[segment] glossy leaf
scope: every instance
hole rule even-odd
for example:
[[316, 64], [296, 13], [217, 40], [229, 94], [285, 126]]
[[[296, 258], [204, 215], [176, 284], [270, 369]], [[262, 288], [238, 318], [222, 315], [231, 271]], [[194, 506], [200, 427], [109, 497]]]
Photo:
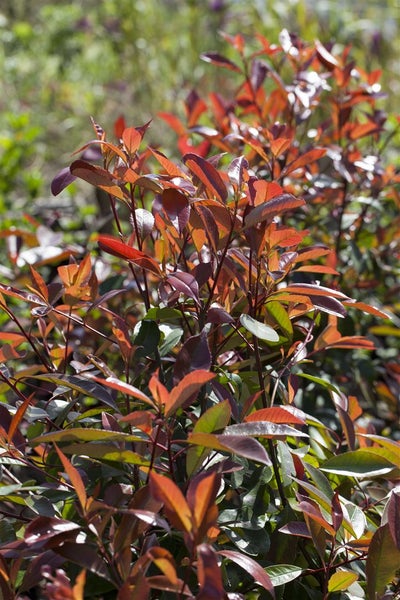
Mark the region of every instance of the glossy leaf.
[[303, 199], [297, 198], [289, 194], [285, 193], [257, 206], [245, 217], [244, 228], [247, 229], [267, 220], [271, 220], [275, 217], [289, 211], [304, 205], [305, 203]]
[[351, 571], [345, 570], [339, 570], [333, 573], [329, 579], [328, 586], [328, 591], [331, 593], [340, 591], [348, 589], [350, 585], [357, 581], [358, 577], [357, 573]]
[[190, 444], [193, 444], [221, 452], [226, 452], [238, 455], [260, 463], [269, 466], [271, 465], [271, 461], [264, 447], [256, 440], [242, 436], [235, 435], [215, 434], [197, 432], [191, 434], [186, 441]]
[[83, 395], [93, 398], [101, 403], [106, 405], [116, 410], [117, 406], [110, 393], [95, 381], [88, 380], [82, 376], [76, 375], [67, 375], [54, 373], [43, 375], [33, 375], [34, 378], [40, 381], [46, 381], [55, 385], [63, 387]]
[[255, 581], [270, 593], [273, 598], [275, 598], [274, 586], [269, 575], [267, 573], [258, 563], [249, 557], [236, 551], [226, 550], [223, 551], [219, 551], [219, 554], [224, 557], [229, 559], [240, 567], [244, 569], [253, 577]]
[[227, 189], [219, 173], [211, 163], [203, 158], [195, 154], [187, 153], [183, 158], [184, 162], [190, 170], [204, 185], [211, 196], [216, 196], [221, 201], [225, 201], [227, 197]]
[[200, 58], [206, 62], [211, 63], [219, 67], [221, 67], [240, 73], [241, 69], [233, 62], [220, 54], [215, 52], [208, 52], [200, 54]]
[[98, 242], [100, 249], [116, 257], [124, 259], [137, 265], [144, 269], [148, 270], [157, 275], [160, 275], [160, 269], [158, 264], [155, 260], [148, 256], [143, 252], [138, 250], [116, 238], [108, 235], [99, 235]]
[[362, 478], [363, 477], [375, 477], [390, 473], [396, 466], [386, 458], [377, 454], [369, 449], [365, 448], [334, 456], [323, 463], [322, 470], [328, 472]]
[[281, 564], [270, 566], [265, 568], [266, 573], [268, 574], [274, 587], [278, 587], [296, 579], [302, 574], [302, 570], [300, 567], [293, 565]]
[[308, 437], [308, 434], [300, 431], [288, 425], [265, 421], [253, 421], [249, 422], [231, 425], [225, 428], [224, 435], [226, 435], [264, 437], [268, 438], [292, 436], [297, 437]]

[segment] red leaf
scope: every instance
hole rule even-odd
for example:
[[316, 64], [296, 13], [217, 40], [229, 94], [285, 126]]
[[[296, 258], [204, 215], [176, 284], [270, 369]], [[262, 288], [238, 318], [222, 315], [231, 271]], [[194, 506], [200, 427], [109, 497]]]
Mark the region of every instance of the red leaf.
[[[187, 494], [187, 499], [193, 515], [194, 524], [198, 530], [200, 529], [207, 518], [209, 512], [214, 504], [219, 489], [221, 477], [215, 470], [213, 472], [204, 474], [202, 473], [193, 479], [191, 480]], [[207, 530], [210, 525], [215, 523], [207, 523]]]
[[200, 589], [196, 597], [196, 600], [225, 600], [226, 596], [223, 584], [221, 570], [218, 564], [217, 554], [209, 544], [202, 544], [197, 547], [198, 563], [198, 578]]
[[196, 370], [186, 375], [180, 382], [180, 383], [171, 390], [167, 404], [165, 404], [165, 416], [167, 417], [172, 414], [190, 398], [195, 394], [197, 394], [204, 385], [215, 378], [215, 374], [204, 370]]
[[186, 178], [185, 174], [180, 167], [171, 161], [162, 153], [158, 150], [149, 148], [150, 151], [160, 164], [165, 170], [167, 174], [171, 177], [177, 177]]
[[337, 60], [326, 48], [319, 40], [315, 40], [315, 46], [317, 53], [317, 55], [321, 63], [330, 70], [334, 70], [334, 68], [340, 66]]
[[305, 153], [286, 165], [282, 172], [281, 176], [286, 175], [302, 167], [305, 167], [316, 161], [325, 155], [327, 150], [323, 148], [316, 148]]
[[56, 196], [75, 180], [76, 180], [76, 176], [72, 174], [69, 167], [61, 169], [54, 178], [51, 183], [51, 191], [54, 196]]
[[306, 421], [296, 416], [291, 412], [283, 407], [273, 407], [269, 408], [264, 408], [256, 411], [247, 416], [244, 421], [248, 422], [257, 421], [268, 421], [274, 423], [305, 425]]
[[126, 128], [126, 124], [125, 119], [123, 115], [121, 115], [115, 120], [114, 125], [114, 133], [116, 138], [121, 139], [122, 137], [123, 132]]
[[346, 295], [341, 292], [337, 290], [314, 284], [307, 284], [304, 283], [300, 284], [292, 284], [281, 289], [285, 292], [291, 292], [295, 294], [299, 294], [325, 296], [329, 296], [335, 298], [346, 300], [348, 301], [349, 299]]
[[199, 289], [197, 281], [194, 276], [188, 273], [182, 271], [178, 271], [174, 273], [167, 276], [166, 280], [172, 288], [181, 293], [182, 293], [191, 298], [199, 305]]
[[225, 551], [219, 551], [218, 554], [227, 558], [242, 568], [252, 576], [254, 580], [270, 593], [273, 598], [275, 598], [274, 586], [269, 576], [259, 564], [248, 556], [236, 551], [227, 550]]
[[400, 551], [400, 494], [397, 490], [392, 490], [391, 494], [386, 507], [385, 511], [387, 515], [390, 532], [398, 550]]
[[122, 200], [128, 199], [128, 197], [123, 191], [120, 186], [117, 185], [109, 172], [99, 167], [92, 165], [81, 160], [77, 160], [72, 163], [70, 168], [72, 175], [80, 178], [114, 196]]
[[55, 444], [55, 448], [59, 457], [68, 476], [71, 483], [74, 488], [80, 503], [83, 511], [85, 512], [86, 507], [87, 499], [86, 489], [82, 479], [78, 471], [72, 464], [60, 449]]
[[187, 197], [186, 195], [175, 189], [169, 188], [162, 193], [161, 199], [163, 208], [177, 231], [181, 234], [188, 222], [190, 213], [190, 209]]
[[158, 263], [153, 259], [142, 252], [123, 242], [117, 238], [107, 235], [100, 235], [98, 238], [98, 244], [102, 250], [112, 255], [129, 261], [139, 266], [144, 269], [148, 270], [157, 275], [160, 276], [160, 269]]
[[142, 140], [142, 136], [137, 129], [133, 127], [129, 127], [124, 130], [122, 136], [122, 140], [127, 151], [130, 156], [134, 155], [138, 149]]
[[181, 491], [176, 484], [166, 477], [159, 475], [151, 471], [149, 480], [151, 492], [154, 498], [164, 504], [164, 510], [168, 519], [174, 527], [181, 531], [185, 531], [190, 534], [192, 530], [192, 515], [186, 500]]
[[258, 205], [249, 212], [246, 217], [244, 223], [244, 229], [254, 226], [266, 220], [271, 220], [276, 216], [304, 205], [305, 201], [303, 199], [297, 198], [290, 194], [285, 193], [275, 197], [268, 201]]
[[206, 62], [240, 73], [241, 73], [241, 69], [233, 62], [220, 54], [215, 52], [210, 52], [206, 53], [201, 53], [200, 58]]
[[212, 164], [204, 158], [192, 153], [187, 153], [183, 158], [184, 162], [190, 170], [204, 185], [208, 193], [212, 196], [216, 196], [221, 201], [225, 201], [227, 197], [227, 190], [226, 186], [218, 172]]

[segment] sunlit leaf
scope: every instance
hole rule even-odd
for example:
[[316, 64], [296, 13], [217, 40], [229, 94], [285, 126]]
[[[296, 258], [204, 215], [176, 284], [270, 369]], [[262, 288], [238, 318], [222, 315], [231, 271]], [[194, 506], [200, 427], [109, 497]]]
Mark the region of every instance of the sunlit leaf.
[[369, 448], [364, 448], [334, 456], [323, 463], [321, 470], [328, 472], [362, 478], [365, 477], [375, 477], [390, 473], [396, 466], [386, 458], [375, 453]]
[[154, 472], [150, 472], [150, 489], [153, 497], [164, 504], [164, 510], [168, 519], [175, 527], [181, 531], [185, 531], [189, 533], [192, 531], [192, 514], [184, 496], [176, 484], [167, 477], [159, 475]]
[[144, 269], [148, 270], [157, 275], [160, 275], [160, 268], [157, 262], [151, 257], [116, 238], [108, 235], [100, 235], [98, 239], [99, 247], [104, 251], [116, 257], [124, 259], [137, 265]]
[[288, 425], [265, 421], [253, 421], [255, 422], [238, 423], [240, 424], [231, 425], [225, 428], [224, 435], [264, 437], [269, 438], [292, 436], [297, 437], [308, 437], [308, 434], [300, 431]]
[[243, 327], [258, 338], [265, 341], [274, 342], [279, 342], [279, 336], [275, 330], [267, 324], [259, 322], [248, 314], [242, 314], [240, 317], [240, 322]]
[[257, 206], [245, 217], [244, 228], [247, 229], [267, 220], [272, 220], [274, 217], [304, 205], [305, 203], [304, 199], [297, 198], [290, 194], [285, 193]]
[[358, 580], [358, 575], [354, 572], [346, 570], [339, 570], [333, 573], [329, 579], [328, 586], [328, 592], [335, 592], [345, 590], [356, 581]]
[[281, 585], [284, 585], [297, 578], [302, 574], [302, 569], [299, 567], [294, 565], [278, 564], [280, 565], [269, 566], [265, 568], [266, 573], [268, 574], [274, 587], [277, 587]]

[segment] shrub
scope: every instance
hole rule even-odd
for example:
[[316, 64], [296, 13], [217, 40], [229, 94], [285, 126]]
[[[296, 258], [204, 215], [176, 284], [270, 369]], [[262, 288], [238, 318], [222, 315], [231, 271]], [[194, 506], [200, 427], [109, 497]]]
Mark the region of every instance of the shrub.
[[[374, 426], [369, 396], [349, 376], [365, 365], [374, 373], [381, 369], [380, 389], [388, 412], [384, 426], [396, 432], [394, 390], [398, 371], [394, 361], [382, 361], [386, 350], [366, 334], [396, 334], [387, 313], [394, 313], [395, 268], [398, 255], [396, 172], [367, 146], [384, 145], [384, 116], [375, 110], [378, 74], [365, 74], [350, 62], [348, 49], [339, 57], [319, 42], [309, 45], [283, 31], [278, 47], [259, 35], [260, 48], [247, 54], [243, 37], [225, 38], [239, 53], [241, 65], [213, 52], [203, 57], [241, 77], [233, 99], [211, 94], [212, 111], [195, 91], [187, 97], [187, 124], [170, 114], [162, 115], [178, 133], [182, 162], [143, 141], [149, 124], [133, 127], [116, 119], [114, 143], [94, 121], [95, 138], [78, 151], [79, 157], [53, 180], [55, 195], [79, 177], [108, 195], [114, 233], [92, 235], [85, 250], [53, 238], [53, 256], [45, 246], [20, 254], [17, 241], [35, 247], [36, 237], [25, 232], [7, 232], [16, 280], [0, 286], [3, 315], [1, 389], [3, 487], [0, 508], [3, 515], [0, 582], [3, 598], [26, 597], [37, 585], [48, 598], [197, 598], [382, 598], [389, 584], [393, 596], [400, 555], [398, 526], [399, 443]], [[356, 363], [343, 369], [344, 350], [356, 350]], [[384, 226], [393, 226], [389, 253]], [[379, 301], [370, 303], [371, 280]], [[385, 214], [380, 217], [378, 202], [385, 202]], [[385, 280], [377, 279], [383, 263]]]

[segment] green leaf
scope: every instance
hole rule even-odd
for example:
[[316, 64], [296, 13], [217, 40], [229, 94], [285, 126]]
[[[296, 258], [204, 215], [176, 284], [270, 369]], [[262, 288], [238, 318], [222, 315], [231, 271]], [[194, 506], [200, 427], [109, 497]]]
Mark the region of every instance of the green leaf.
[[63, 450], [66, 454], [75, 454], [92, 458], [101, 459], [116, 462], [148, 466], [150, 464], [149, 460], [144, 459], [141, 455], [129, 450], [122, 450], [111, 444], [87, 443], [76, 443], [64, 447]]
[[[204, 413], [200, 416], [193, 429], [193, 433], [211, 433], [215, 431], [222, 430], [229, 422], [231, 414], [230, 406], [228, 400], [225, 400], [212, 406]], [[193, 474], [196, 469], [200, 466], [205, 457], [209, 453], [209, 449], [197, 445], [193, 445], [188, 449], [186, 463], [186, 469], [189, 476]]]
[[369, 600], [374, 600], [384, 592], [386, 585], [392, 582], [399, 568], [400, 562], [400, 551], [397, 547], [390, 532], [389, 524], [385, 524], [377, 529], [372, 538], [369, 549], [366, 565], [367, 587], [367, 596]]
[[116, 441], [120, 442], [143, 441], [141, 437], [120, 432], [88, 428], [74, 428], [72, 429], [63, 430], [45, 434], [30, 440], [30, 444], [34, 445], [42, 443], [57, 442], [105, 442]]
[[298, 376], [309, 380], [320, 385], [325, 388], [334, 392], [340, 395], [340, 392], [337, 387], [333, 385], [329, 382], [319, 377], [314, 376], [304, 373], [297, 373]]
[[242, 314], [240, 317], [240, 322], [242, 326], [256, 337], [265, 341], [274, 342], [279, 342], [279, 336], [275, 330], [271, 327], [254, 319], [250, 315], [246, 314]]
[[351, 585], [358, 579], [358, 575], [352, 571], [342, 570], [337, 570], [330, 578], [328, 584], [328, 592], [335, 592], [345, 590]]
[[324, 462], [321, 468], [324, 471], [342, 475], [358, 477], [373, 477], [383, 475], [392, 471], [395, 467], [391, 461], [368, 448], [365, 448], [335, 456]]
[[274, 587], [280, 586], [285, 584], [295, 579], [301, 575], [302, 571], [300, 567], [293, 565], [282, 564], [266, 567], [265, 569], [271, 580]]
[[272, 302], [267, 302], [266, 307], [268, 311], [275, 320], [282, 330], [285, 335], [289, 338], [292, 338], [293, 334], [293, 328], [292, 323], [285, 308], [284, 308], [282, 304], [276, 301], [270, 301]]

